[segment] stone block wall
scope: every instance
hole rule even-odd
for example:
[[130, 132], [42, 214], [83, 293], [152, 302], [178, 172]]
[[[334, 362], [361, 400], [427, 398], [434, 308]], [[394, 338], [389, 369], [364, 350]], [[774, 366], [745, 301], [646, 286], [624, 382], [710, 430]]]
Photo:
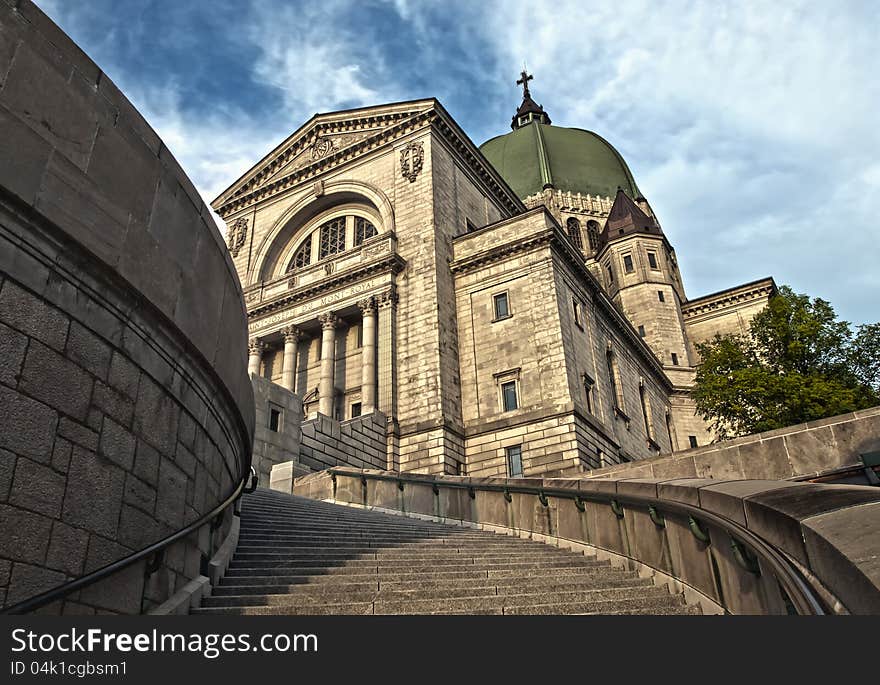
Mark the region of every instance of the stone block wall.
[[299, 461], [302, 465], [314, 470], [320, 470], [339, 465], [349, 465], [361, 468], [378, 468], [383, 469], [387, 467], [386, 446], [386, 417], [379, 411], [370, 414], [340, 422], [320, 414], [315, 418], [303, 422], [301, 426], [301, 443]]
[[[235, 273], [219, 233], [197, 192], [154, 132], [106, 76], [33, 3], [23, 0], [15, 8], [0, 2], [0, 220], [0, 531], [0, 604], [8, 606], [116, 561], [196, 521], [228, 496], [248, 470], [253, 430], [253, 401], [246, 371], [244, 305]], [[145, 559], [42, 610], [51, 613], [141, 613], [160, 603], [197, 576], [231, 525], [230, 509], [216, 527], [205, 525], [167, 550], [154, 571], [145, 578]]]
[[835, 470], [862, 466], [859, 455], [880, 450], [880, 406], [860, 411], [726, 441], [641, 461], [591, 471], [584, 475], [589, 478], [702, 478], [725, 479], [800, 479], [817, 476]]
[[[276, 464], [290, 461], [296, 459], [300, 452], [301, 423], [303, 418], [302, 402], [299, 396], [292, 393], [281, 386], [255, 375], [251, 375], [255, 404], [255, 426], [253, 456], [252, 464], [258, 476], [258, 482], [261, 487], [268, 487], [272, 467]], [[271, 425], [271, 414], [273, 410], [278, 412], [278, 430], [273, 430]]]

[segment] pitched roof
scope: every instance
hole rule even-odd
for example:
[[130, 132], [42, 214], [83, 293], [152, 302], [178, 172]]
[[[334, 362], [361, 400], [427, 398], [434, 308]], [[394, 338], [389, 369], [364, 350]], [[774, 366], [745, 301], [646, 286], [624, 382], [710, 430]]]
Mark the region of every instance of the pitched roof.
[[635, 233], [647, 233], [662, 237], [662, 231], [652, 218], [647, 215], [627, 194], [623, 189], [619, 187], [604, 228], [599, 237], [600, 249], [613, 240]]

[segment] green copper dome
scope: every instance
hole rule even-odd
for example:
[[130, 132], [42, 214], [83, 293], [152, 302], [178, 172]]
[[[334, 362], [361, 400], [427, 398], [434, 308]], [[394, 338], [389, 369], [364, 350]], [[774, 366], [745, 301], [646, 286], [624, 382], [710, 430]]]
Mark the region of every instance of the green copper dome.
[[558, 127], [532, 120], [509, 133], [491, 139], [480, 146], [481, 151], [521, 199], [540, 192], [546, 187], [585, 194], [615, 197], [619, 186], [633, 198], [639, 198], [641, 194], [629, 169], [621, 156], [612, 145], [595, 133], [581, 129]]

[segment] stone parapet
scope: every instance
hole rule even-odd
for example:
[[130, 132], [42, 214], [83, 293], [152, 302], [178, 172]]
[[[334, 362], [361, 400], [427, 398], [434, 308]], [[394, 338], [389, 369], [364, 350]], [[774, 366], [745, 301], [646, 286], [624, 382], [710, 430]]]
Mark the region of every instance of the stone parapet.
[[833, 613], [880, 614], [880, 573], [877, 536], [872, 534], [880, 523], [880, 489], [855, 486], [804, 484], [761, 480], [717, 481], [702, 479], [645, 480], [518, 479], [423, 476], [376, 471], [339, 468], [297, 479], [293, 494], [320, 500], [338, 502], [512, 533], [568, 548], [593, 550], [653, 571], [696, 600], [735, 614]]
[[880, 450], [880, 406], [855, 412], [742, 437], [662, 456], [595, 470], [585, 473], [584, 478], [646, 477], [651, 478], [709, 478], [810, 479], [863, 467], [860, 455]]

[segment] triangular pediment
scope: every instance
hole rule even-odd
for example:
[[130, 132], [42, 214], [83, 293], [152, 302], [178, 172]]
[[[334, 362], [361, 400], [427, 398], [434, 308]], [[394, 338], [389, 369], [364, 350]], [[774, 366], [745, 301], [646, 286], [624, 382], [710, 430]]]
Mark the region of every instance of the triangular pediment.
[[216, 211], [244, 196], [259, 192], [261, 188], [273, 185], [313, 165], [322, 166], [339, 158], [341, 153], [378, 136], [386, 135], [393, 128], [397, 129], [414, 119], [419, 119], [434, 110], [437, 103], [432, 99], [427, 99], [316, 115], [257, 163], [210, 204]]

